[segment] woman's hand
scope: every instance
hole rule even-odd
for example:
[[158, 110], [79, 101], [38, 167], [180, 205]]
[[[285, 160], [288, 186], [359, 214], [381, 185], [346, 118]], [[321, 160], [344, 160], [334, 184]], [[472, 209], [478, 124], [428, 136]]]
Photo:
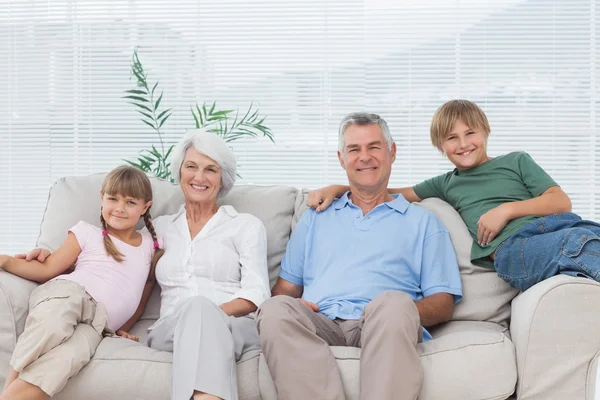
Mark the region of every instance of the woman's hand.
[[17, 254], [16, 253], [15, 258], [20, 259], [24, 259], [27, 261], [37, 260], [41, 263], [43, 263], [46, 259], [51, 253], [51, 252], [45, 249], [39, 248], [35, 248], [28, 253]]
[[510, 220], [510, 216], [509, 203], [505, 203], [488, 211], [488, 212], [481, 216], [478, 222], [478, 235], [477, 240], [480, 246], [487, 246], [502, 230]]
[[131, 334], [123, 330], [117, 330], [116, 333], [118, 336], [138, 342], [139, 341], [139, 337]]

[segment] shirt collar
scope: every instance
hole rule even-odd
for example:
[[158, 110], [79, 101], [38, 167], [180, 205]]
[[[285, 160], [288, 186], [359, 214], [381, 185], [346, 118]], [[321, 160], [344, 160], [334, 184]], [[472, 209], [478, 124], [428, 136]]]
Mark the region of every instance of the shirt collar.
[[[224, 212], [228, 214], [228, 215], [232, 217], [237, 217], [238, 213], [233, 206], [229, 205], [221, 205], [218, 210], [216, 214]], [[185, 203], [181, 205], [181, 206], [178, 213], [177, 214], [180, 218], [182, 215], [185, 219]]]
[[[388, 202], [382, 203], [390, 208], [394, 209], [404, 215], [410, 204], [402, 195], [398, 194], [393, 194], [394, 200]], [[349, 204], [354, 205], [349, 197], [350, 191], [347, 191], [343, 196], [338, 199], [334, 201], [334, 209], [339, 210]]]
[[236, 217], [238, 214], [238, 212], [230, 205], [223, 205], [219, 208], [218, 212], [222, 212], [220, 211], [222, 210], [232, 217]]

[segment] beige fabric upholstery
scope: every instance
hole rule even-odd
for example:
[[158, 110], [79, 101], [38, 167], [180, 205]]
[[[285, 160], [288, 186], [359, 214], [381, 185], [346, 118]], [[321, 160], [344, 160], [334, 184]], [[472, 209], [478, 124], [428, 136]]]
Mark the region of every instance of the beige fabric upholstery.
[[459, 214], [448, 204], [437, 198], [432, 198], [421, 201], [419, 205], [435, 213], [449, 231], [456, 253], [463, 285], [463, 300], [457, 304], [452, 320], [490, 321], [507, 326], [510, 316], [510, 302], [517, 295], [518, 290], [511, 287], [496, 275], [495, 271], [473, 265], [470, 261], [470, 251], [472, 240], [466, 226], [462, 221]]
[[1, 270], [0, 271], [0, 389], [4, 384], [4, 380], [7, 374], [12, 353], [16, 343], [17, 338], [23, 331], [26, 318], [28, 314], [29, 297], [31, 292], [38, 286], [36, 283], [25, 280]]
[[519, 399], [532, 400], [595, 399], [594, 392], [597, 375], [597, 360], [600, 353], [600, 320], [599, 316], [600, 294], [600, 283], [584, 278], [575, 278], [562, 275], [554, 277], [538, 284], [516, 297], [512, 304], [512, 320], [510, 328], [512, 337], [517, 350], [517, 363], [519, 378], [517, 393]]

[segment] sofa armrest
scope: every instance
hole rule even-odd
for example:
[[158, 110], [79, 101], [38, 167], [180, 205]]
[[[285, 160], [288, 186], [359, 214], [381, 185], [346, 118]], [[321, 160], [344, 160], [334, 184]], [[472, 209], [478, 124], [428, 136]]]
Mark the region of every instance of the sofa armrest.
[[594, 398], [597, 359], [600, 349], [600, 284], [590, 279], [558, 275], [536, 285], [516, 297], [511, 304], [512, 309], [510, 331], [516, 350], [518, 379], [516, 395], [519, 400], [556, 400]]
[[10, 358], [14, 349], [17, 338], [23, 331], [28, 311], [30, 293], [38, 286], [38, 284], [21, 278], [1, 270], [0, 271], [0, 387], [3, 386], [9, 365]]

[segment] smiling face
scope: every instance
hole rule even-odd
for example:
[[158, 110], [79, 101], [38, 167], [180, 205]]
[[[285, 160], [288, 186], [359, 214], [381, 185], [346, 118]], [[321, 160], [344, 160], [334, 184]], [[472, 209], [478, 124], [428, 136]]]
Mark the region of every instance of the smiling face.
[[442, 144], [442, 150], [455, 167], [460, 171], [466, 170], [477, 166], [489, 160], [486, 152], [487, 142], [487, 135], [484, 130], [477, 128], [471, 128], [462, 121], [457, 119], [452, 129], [446, 136]]
[[221, 189], [222, 175], [221, 169], [217, 163], [209, 157], [200, 153], [192, 146], [186, 152], [180, 171], [180, 185], [183, 191], [186, 201], [216, 204], [217, 195]]
[[102, 215], [108, 226], [111, 230], [118, 231], [122, 231], [135, 230], [135, 227], [141, 216], [145, 213], [152, 203], [151, 201], [146, 202], [142, 199], [125, 196], [118, 194], [101, 193]]
[[354, 188], [371, 192], [376, 192], [386, 187], [390, 177], [392, 164], [395, 160], [396, 154], [396, 145], [392, 143], [392, 148], [389, 149], [381, 129], [377, 124], [361, 125], [354, 124], [347, 127], [344, 133], [344, 147], [342, 153], [338, 152], [338, 156], [341, 166], [346, 170], [351, 190]]

